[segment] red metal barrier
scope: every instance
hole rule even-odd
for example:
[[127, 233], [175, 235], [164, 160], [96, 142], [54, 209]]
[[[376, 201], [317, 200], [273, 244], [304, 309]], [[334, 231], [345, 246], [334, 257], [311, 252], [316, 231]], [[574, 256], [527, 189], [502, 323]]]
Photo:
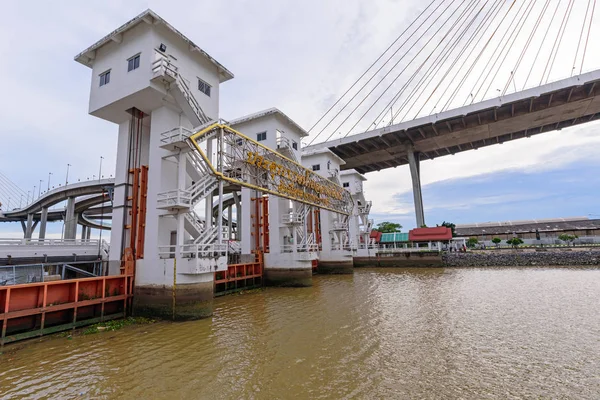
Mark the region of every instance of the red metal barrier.
[[258, 252], [254, 263], [238, 264], [230, 264], [226, 271], [215, 272], [214, 279], [215, 294], [216, 296], [240, 290], [258, 287], [262, 286], [263, 264], [262, 253]]
[[132, 295], [132, 276], [128, 275], [98, 277], [7, 286], [0, 287], [0, 345], [23, 339], [34, 337], [126, 316], [128, 300]]

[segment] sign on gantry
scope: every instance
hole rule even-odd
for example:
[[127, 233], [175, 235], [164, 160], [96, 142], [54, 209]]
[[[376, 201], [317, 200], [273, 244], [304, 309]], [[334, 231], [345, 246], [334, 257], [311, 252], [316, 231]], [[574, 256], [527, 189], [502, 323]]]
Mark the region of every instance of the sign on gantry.
[[[193, 146], [199, 153], [209, 168], [216, 177], [230, 182], [261, 191], [346, 215], [350, 214], [353, 204], [350, 193], [337, 184], [271, 149], [253, 140], [241, 133], [224, 124], [216, 123], [190, 136], [189, 140]], [[203, 150], [201, 144], [210, 139], [215, 139], [217, 157], [214, 165]]]

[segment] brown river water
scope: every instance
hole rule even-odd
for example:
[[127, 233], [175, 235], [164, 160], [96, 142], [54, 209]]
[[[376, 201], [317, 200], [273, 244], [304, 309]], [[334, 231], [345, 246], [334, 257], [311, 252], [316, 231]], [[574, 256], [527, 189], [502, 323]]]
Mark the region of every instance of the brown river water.
[[596, 399], [600, 399], [600, 270], [573, 268], [539, 269], [415, 269], [357, 270], [350, 276], [315, 276], [313, 288], [271, 288], [255, 293], [217, 298], [213, 318], [185, 323], [166, 322], [125, 328], [119, 331], [67, 338], [57, 337], [42, 341], [6, 346], [0, 360], [0, 398], [168, 399]]

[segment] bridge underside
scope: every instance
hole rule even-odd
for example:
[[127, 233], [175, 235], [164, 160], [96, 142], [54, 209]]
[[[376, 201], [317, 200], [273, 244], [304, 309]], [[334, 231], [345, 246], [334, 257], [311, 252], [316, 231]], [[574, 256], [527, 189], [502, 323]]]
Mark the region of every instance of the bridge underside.
[[588, 81], [577, 77], [480, 103], [435, 115], [410, 121], [342, 139], [316, 145], [310, 147], [327, 147], [347, 162], [341, 169], [355, 169], [361, 173], [367, 173], [410, 163], [407, 155], [410, 151], [417, 153], [420, 160], [427, 160], [527, 137], [592, 121], [600, 118], [600, 92], [597, 84], [600, 80], [600, 70], [580, 76]]

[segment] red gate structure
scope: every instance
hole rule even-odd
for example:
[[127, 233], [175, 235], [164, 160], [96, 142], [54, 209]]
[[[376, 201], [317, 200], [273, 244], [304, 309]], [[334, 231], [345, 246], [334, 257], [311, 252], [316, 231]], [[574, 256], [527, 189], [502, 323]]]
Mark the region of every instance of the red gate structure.
[[0, 287], [0, 345], [11, 342], [39, 336], [118, 318], [126, 317], [128, 310], [128, 304], [133, 292], [133, 277], [129, 275], [118, 275], [25, 284]]

